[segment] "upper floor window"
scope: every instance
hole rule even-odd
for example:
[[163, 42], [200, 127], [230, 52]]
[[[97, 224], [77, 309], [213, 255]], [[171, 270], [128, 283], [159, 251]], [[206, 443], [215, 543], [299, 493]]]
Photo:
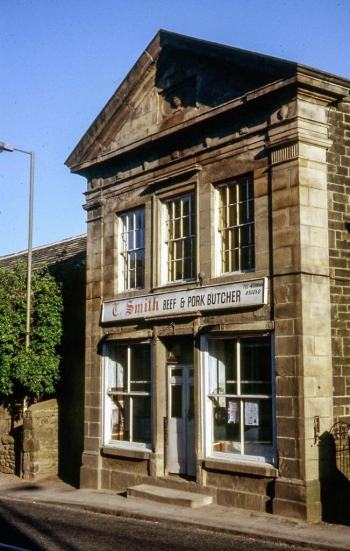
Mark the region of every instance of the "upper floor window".
[[121, 272], [122, 288], [127, 289], [140, 288], [144, 287], [144, 267], [145, 245], [145, 215], [144, 208], [139, 208], [125, 213], [120, 216], [121, 230], [121, 253], [122, 263]]
[[189, 280], [195, 278], [195, 202], [193, 194], [188, 194], [166, 201], [165, 206], [165, 224], [166, 228], [165, 237], [165, 242], [167, 250], [167, 258], [166, 262], [167, 270], [167, 281]]
[[254, 209], [253, 184], [250, 178], [243, 178], [231, 183], [222, 185], [218, 188], [219, 204], [219, 225], [220, 243], [221, 273], [225, 273], [237, 271], [247, 271], [254, 270], [255, 266], [254, 218]]

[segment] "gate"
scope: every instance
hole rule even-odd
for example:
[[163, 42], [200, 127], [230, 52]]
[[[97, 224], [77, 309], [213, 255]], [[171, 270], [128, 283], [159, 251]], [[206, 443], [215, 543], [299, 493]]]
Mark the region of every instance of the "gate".
[[330, 433], [333, 437], [335, 446], [336, 466], [339, 471], [350, 481], [350, 425], [344, 422], [336, 422], [330, 430]]

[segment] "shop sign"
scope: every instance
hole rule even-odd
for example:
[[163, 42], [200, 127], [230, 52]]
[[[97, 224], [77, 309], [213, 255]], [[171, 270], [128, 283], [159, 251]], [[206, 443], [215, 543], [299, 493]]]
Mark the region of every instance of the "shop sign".
[[159, 317], [209, 311], [256, 306], [260, 306], [267, 303], [267, 277], [245, 281], [209, 286], [204, 286], [182, 290], [140, 296], [118, 300], [107, 301], [103, 303], [101, 322], [106, 323], [152, 317]]

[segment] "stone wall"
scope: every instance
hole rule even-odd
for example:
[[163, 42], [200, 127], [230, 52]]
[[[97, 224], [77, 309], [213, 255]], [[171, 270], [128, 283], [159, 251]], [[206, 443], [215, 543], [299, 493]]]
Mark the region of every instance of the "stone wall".
[[332, 355], [333, 359], [334, 411], [334, 421], [343, 421], [350, 424], [350, 278], [350, 154], [350, 100], [339, 103], [338, 107], [330, 109], [330, 134], [333, 144], [328, 153], [327, 159], [328, 163], [329, 238], [330, 246], [330, 271], [332, 318]]
[[11, 427], [11, 419], [9, 413], [5, 408], [1, 406], [0, 409], [0, 472], [7, 474], [13, 474], [16, 472], [15, 447], [15, 441], [14, 437], [9, 435]]
[[16, 469], [15, 452], [15, 440], [11, 435], [0, 436], [0, 472], [7, 474], [15, 474]]
[[56, 399], [52, 399], [32, 406], [24, 413], [23, 428], [24, 433], [23, 442], [23, 478], [29, 480], [33, 480], [39, 477], [56, 476], [58, 473], [58, 407]]

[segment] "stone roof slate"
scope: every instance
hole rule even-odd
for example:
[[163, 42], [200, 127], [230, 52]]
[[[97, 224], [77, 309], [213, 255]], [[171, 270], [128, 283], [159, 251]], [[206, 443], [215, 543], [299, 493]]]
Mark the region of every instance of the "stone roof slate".
[[[58, 242], [38, 247], [32, 249], [32, 266], [33, 270], [39, 269], [41, 267], [45, 266], [52, 267], [60, 265], [63, 261], [65, 264], [72, 263], [85, 263], [86, 257], [87, 235], [80, 235], [80, 236], [69, 238]], [[22, 261], [27, 262], [27, 258], [28, 252], [25, 250], [20, 252], [0, 257], [0, 267], [13, 267], [17, 262]]]

